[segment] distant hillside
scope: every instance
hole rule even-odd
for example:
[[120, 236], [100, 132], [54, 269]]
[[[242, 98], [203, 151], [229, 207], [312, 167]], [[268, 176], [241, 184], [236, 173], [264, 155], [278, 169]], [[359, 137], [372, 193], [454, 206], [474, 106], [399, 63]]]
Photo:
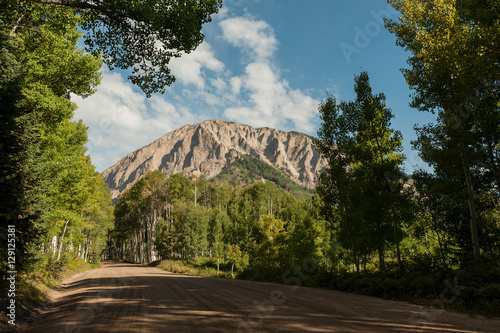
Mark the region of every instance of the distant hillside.
[[242, 155], [229, 165], [223, 169], [215, 178], [229, 183], [236, 186], [238, 185], [245, 186], [264, 180], [274, 182], [277, 186], [298, 198], [309, 198], [313, 196], [314, 190], [308, 189], [299, 185], [293, 181], [287, 173], [249, 155]]

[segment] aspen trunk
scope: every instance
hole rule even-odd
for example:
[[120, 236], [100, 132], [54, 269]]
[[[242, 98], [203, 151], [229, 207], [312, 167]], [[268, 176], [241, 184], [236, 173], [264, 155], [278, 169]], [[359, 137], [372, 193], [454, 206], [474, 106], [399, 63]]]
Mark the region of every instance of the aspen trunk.
[[64, 230], [60, 241], [59, 254], [58, 252], [57, 262], [60, 258], [61, 252], [62, 251], [63, 241], [65, 234], [67, 226], [68, 222], [69, 224], [69, 219], [65, 224]]

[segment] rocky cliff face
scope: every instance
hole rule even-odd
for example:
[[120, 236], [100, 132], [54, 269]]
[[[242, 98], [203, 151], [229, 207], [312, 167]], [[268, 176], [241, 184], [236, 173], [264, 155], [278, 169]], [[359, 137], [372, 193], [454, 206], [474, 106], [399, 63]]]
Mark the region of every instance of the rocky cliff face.
[[146, 146], [128, 155], [111, 167], [105, 170], [102, 175], [105, 181], [111, 189], [112, 197], [116, 198], [125, 190], [149, 171], [159, 170], [168, 175], [181, 172], [188, 176], [197, 175], [204, 175], [208, 179], [215, 177], [225, 167], [235, 160], [239, 155], [251, 155], [269, 164], [286, 171], [295, 182], [307, 188], [313, 188], [317, 181], [317, 173], [324, 169], [326, 162], [315, 148], [310, 138], [304, 134], [295, 132], [285, 132], [269, 128], [253, 128], [249, 126], [221, 120], [211, 120], [195, 125], [186, 125], [169, 133]]

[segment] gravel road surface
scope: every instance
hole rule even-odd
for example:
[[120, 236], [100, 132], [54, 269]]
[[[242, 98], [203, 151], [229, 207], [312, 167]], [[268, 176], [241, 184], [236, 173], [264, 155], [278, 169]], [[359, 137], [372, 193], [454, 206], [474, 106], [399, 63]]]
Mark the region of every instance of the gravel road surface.
[[[59, 333], [101, 333], [108, 332], [131, 333], [196, 332], [431, 332], [500, 332], [500, 320], [473, 318], [466, 315], [441, 311], [441, 301], [436, 300], [431, 307], [423, 307], [406, 303], [319, 289], [305, 288], [294, 285], [284, 285], [234, 280], [194, 277], [169, 273], [155, 268], [123, 263], [106, 262], [101, 268], [91, 270], [67, 280], [53, 292], [53, 303], [34, 322], [28, 331], [34, 333], [50, 332]], [[303, 277], [290, 274], [286, 277], [298, 284]]]

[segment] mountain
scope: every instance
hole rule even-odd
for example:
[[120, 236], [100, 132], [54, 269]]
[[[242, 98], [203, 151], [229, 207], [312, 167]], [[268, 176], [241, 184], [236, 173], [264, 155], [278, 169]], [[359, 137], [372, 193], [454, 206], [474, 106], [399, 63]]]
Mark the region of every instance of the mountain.
[[208, 120], [196, 125], [186, 125], [163, 136], [150, 144], [127, 155], [113, 166], [105, 170], [102, 175], [109, 188], [114, 199], [149, 171], [159, 170], [168, 175], [181, 172], [188, 176], [194, 175], [198, 176], [203, 175], [208, 179], [215, 177], [224, 169], [236, 161], [240, 156], [249, 155], [285, 173], [297, 184], [308, 189], [313, 189], [317, 181], [317, 174], [325, 168], [326, 162], [315, 148], [311, 138], [304, 134], [296, 132], [286, 132], [266, 127], [258, 128], [221, 120]]

